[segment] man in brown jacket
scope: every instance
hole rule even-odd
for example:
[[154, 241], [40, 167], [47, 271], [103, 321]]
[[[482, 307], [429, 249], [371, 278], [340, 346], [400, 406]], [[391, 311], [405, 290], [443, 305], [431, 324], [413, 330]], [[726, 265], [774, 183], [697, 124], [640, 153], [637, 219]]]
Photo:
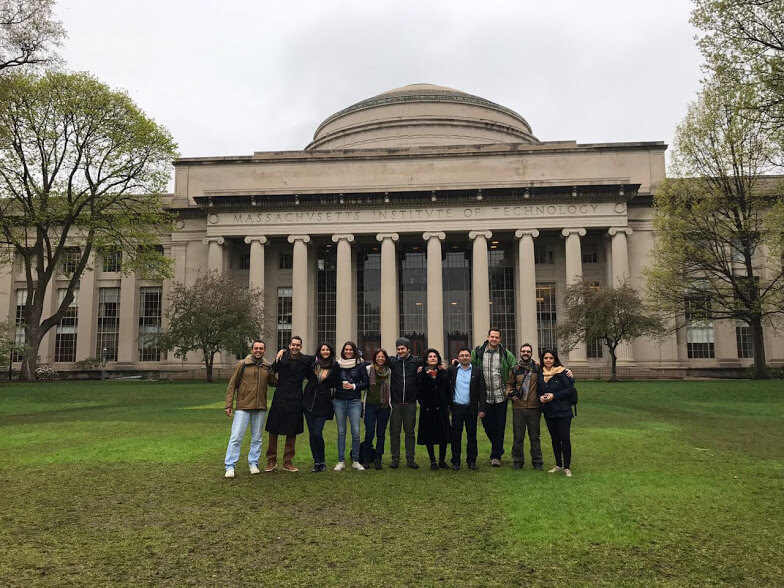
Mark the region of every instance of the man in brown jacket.
[[[267, 408], [267, 387], [276, 385], [277, 375], [270, 370], [270, 363], [263, 358], [266, 347], [263, 341], [257, 340], [252, 343], [251, 353], [235, 366], [227, 388], [225, 410], [227, 417], [233, 417], [231, 432], [225, 459], [225, 478], [234, 478], [236, 464], [239, 458], [241, 443], [248, 425], [251, 427], [251, 443], [248, 457], [250, 474], [260, 474], [258, 464], [262, 447], [262, 434]], [[236, 395], [236, 407], [233, 406]]]
[[540, 440], [541, 405], [538, 398], [537, 387], [539, 372], [539, 366], [532, 358], [532, 346], [527, 342], [520, 347], [520, 359], [513, 369], [506, 386], [506, 393], [513, 403], [513, 431], [514, 437], [512, 449], [513, 469], [522, 469], [524, 462], [524, 441], [526, 430], [528, 431], [531, 458], [534, 470], [543, 470], [543, 459]]

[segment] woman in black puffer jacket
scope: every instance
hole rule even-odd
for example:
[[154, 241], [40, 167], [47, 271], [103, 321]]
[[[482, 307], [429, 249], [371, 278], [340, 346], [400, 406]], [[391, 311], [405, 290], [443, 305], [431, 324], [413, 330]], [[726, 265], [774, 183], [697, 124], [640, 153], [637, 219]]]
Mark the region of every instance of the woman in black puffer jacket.
[[336, 373], [334, 351], [331, 345], [322, 342], [315, 355], [316, 359], [311, 367], [311, 374], [306, 385], [303, 398], [303, 410], [308, 427], [310, 445], [314, 463], [311, 471], [315, 473], [326, 471], [325, 454], [325, 445], [323, 435], [323, 428], [327, 420], [331, 420], [334, 414], [333, 401]]
[[359, 462], [360, 436], [360, 423], [362, 415], [361, 393], [368, 387], [368, 373], [363, 360], [359, 356], [356, 344], [348, 340], [342, 347], [340, 357], [336, 363], [334, 410], [338, 429], [338, 462], [334, 469], [341, 472], [345, 467], [346, 423], [346, 417], [350, 420], [352, 439], [352, 446], [351, 450], [352, 468], [360, 471], [365, 469]]
[[556, 464], [549, 472], [554, 473], [563, 471], [567, 477], [573, 477], [570, 469], [571, 457], [570, 429], [572, 418], [572, 406], [570, 400], [573, 392], [574, 380], [565, 374], [565, 369], [554, 351], [546, 349], [542, 352], [541, 359], [542, 368], [538, 384], [538, 392], [547, 427], [551, 437]]

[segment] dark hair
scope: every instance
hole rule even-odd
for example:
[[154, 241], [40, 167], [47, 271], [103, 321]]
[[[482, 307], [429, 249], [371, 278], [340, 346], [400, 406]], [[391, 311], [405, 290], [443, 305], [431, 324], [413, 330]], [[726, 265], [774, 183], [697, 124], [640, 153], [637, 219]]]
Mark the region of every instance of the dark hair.
[[383, 355], [385, 359], [385, 365], [389, 366], [389, 357], [387, 351], [383, 348], [379, 348], [375, 350], [374, 351], [371, 357], [372, 357], [372, 362], [375, 366], [376, 362], [376, 358], [379, 353], [383, 354]]
[[266, 344], [263, 340], [259, 339], [254, 339], [251, 344], [251, 350], [256, 343], [261, 343], [265, 348], [266, 350]]
[[489, 337], [490, 333], [494, 331], [499, 333], [499, 337], [501, 335], [501, 331], [500, 329], [495, 327], [491, 327], [488, 331], [488, 335]]
[[521, 351], [523, 347], [529, 347], [533, 352], [533, 348], [531, 344], [526, 342], [527, 343], [523, 343], [520, 347], [520, 349]]
[[457, 350], [457, 355], [464, 351], [469, 351], [467, 352], [472, 353], [472, 350], [468, 347], [462, 347]]
[[425, 364], [426, 362], [427, 364], [427, 359], [430, 353], [435, 353], [437, 357], [439, 366], [442, 362], [442, 359], [440, 354], [438, 350], [434, 348], [428, 348], [424, 353]]
[[324, 342], [323, 342], [318, 345], [318, 346], [314, 355], [315, 355], [317, 359], [321, 357], [321, 349], [323, 346], [327, 346], [330, 351], [330, 358], [334, 360], [335, 354], [334, 348], [328, 343]]
[[547, 348], [541, 351], [540, 357], [540, 361], [543, 366], [544, 364], [544, 355], [548, 353], [552, 354], [554, 358], [553, 367], [561, 366], [563, 365], [560, 360], [556, 350]]
[[299, 335], [295, 335], [290, 338], [290, 342], [296, 339], [297, 340], [301, 341], [299, 342], [301, 343], [303, 342], [302, 337], [298, 336]]
[[360, 357], [357, 346], [353, 341], [346, 341], [341, 347], [341, 351], [340, 355], [342, 359], [346, 359], [344, 355], [344, 351], [347, 346], [351, 347], [353, 351], [355, 360], [360, 360]]

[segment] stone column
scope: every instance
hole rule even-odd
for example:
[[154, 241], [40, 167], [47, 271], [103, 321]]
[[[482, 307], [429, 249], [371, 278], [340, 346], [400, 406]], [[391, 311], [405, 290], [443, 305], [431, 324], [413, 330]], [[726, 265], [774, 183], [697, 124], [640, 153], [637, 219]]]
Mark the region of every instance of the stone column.
[[[566, 228], [562, 230], [562, 235], [565, 239], [566, 275], [566, 285], [569, 286], [582, 279], [582, 270], [581, 247], [580, 238], [586, 235], [586, 230], [583, 228]], [[583, 364], [587, 363], [587, 355], [585, 342], [583, 342], [569, 353], [569, 365]]]
[[427, 243], [427, 345], [439, 350], [444, 358], [448, 357], [444, 344], [443, 280], [442, 273], [442, 251], [441, 242], [446, 236], [444, 232], [425, 232], [422, 237]]
[[536, 285], [534, 247], [534, 239], [539, 236], [539, 230], [519, 230], [515, 232], [515, 237], [519, 239], [518, 260], [518, 286], [517, 311], [519, 318], [519, 345], [514, 354], [518, 355], [519, 346], [528, 341], [533, 347], [533, 357], [539, 357], [536, 305]]
[[[612, 287], [617, 287], [627, 279], [629, 278], [629, 268], [627, 236], [632, 233], [632, 229], [627, 227], [611, 227], [608, 232], [612, 239], [611, 246]], [[632, 346], [630, 343], [622, 343], [616, 348], [617, 360], [617, 366], [621, 366], [630, 367], [636, 365], [634, 361]]]
[[117, 368], [130, 368], [138, 361], [138, 291], [136, 275], [130, 274], [121, 276], [120, 295], [120, 308], [118, 342], [118, 349]]
[[[162, 328], [168, 328], [169, 322], [165, 315], [165, 311], [168, 307], [170, 303], [170, 298], [171, 288], [175, 283], [184, 285], [186, 282], [186, 270], [187, 242], [176, 241], [169, 246], [169, 253], [164, 252], [174, 261], [174, 274], [171, 280], [164, 281], [163, 297], [164, 313], [162, 317]], [[170, 371], [175, 370], [182, 365], [183, 359], [175, 356], [175, 350], [170, 350], [167, 356]]]
[[208, 262], [207, 266], [209, 271], [215, 271], [219, 274], [223, 274], [223, 246], [226, 240], [222, 237], [206, 237], [202, 242], [208, 245]]
[[92, 357], [100, 357], [100, 353], [96, 353], [93, 342], [93, 336], [95, 332], [96, 305], [97, 299], [96, 295], [95, 280], [96, 263], [102, 260], [97, 261], [95, 252], [90, 252], [88, 264], [79, 281], [79, 288], [77, 316], [77, 338], [76, 357], [77, 361]]
[[246, 236], [243, 241], [250, 246], [250, 259], [249, 282], [249, 287], [253, 289], [258, 289], [263, 291], [265, 286], [265, 246], [268, 241], [267, 236]]
[[351, 244], [355, 239], [353, 234], [333, 234], [332, 241], [337, 244], [336, 259], [336, 349], [342, 346], [344, 342], [355, 339], [352, 335], [352, 318], [356, 313], [354, 309], [354, 293], [352, 275], [352, 257]]
[[398, 233], [379, 233], [376, 237], [381, 244], [381, 276], [380, 299], [380, 324], [381, 344], [391, 355], [395, 355], [395, 342], [399, 335], [399, 302], [398, 273], [395, 242], [399, 239]]
[[312, 348], [312, 342], [307, 341], [308, 325], [309, 321], [308, 312], [308, 294], [309, 290], [308, 257], [307, 245], [311, 240], [310, 235], [288, 235], [288, 242], [293, 244], [292, 291], [292, 336], [297, 335], [303, 338], [303, 351]]
[[487, 240], [493, 236], [491, 231], [470, 231], [468, 236], [473, 242], [472, 275], [472, 327], [474, 343], [479, 344], [486, 340], [487, 334], [490, 327], [490, 309], [489, 276]]

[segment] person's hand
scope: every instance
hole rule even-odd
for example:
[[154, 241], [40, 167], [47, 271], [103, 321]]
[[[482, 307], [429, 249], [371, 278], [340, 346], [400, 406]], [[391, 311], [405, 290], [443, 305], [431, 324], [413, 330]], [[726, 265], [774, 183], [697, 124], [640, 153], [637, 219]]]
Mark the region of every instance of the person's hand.
[[483, 419], [485, 417], [486, 413], [484, 412], [479, 412], [478, 414], [478, 418]]
[[446, 366], [442, 365], [444, 364], [439, 364], [438, 369], [439, 371], [443, 371], [446, 370]]
[[347, 381], [344, 381], [342, 385], [344, 390], [351, 390], [355, 389], [355, 385]]
[[451, 365], [455, 366], [458, 365], [459, 362], [458, 359], [454, 358], [451, 362]]
[[225, 414], [226, 412], [227, 417], [232, 417], [233, 413], [233, 411], [231, 407], [225, 409]]
[[276, 355], [276, 361], [279, 361], [282, 357], [284, 354], [285, 350], [284, 349], [280, 349]]
[[417, 369], [417, 373], [421, 373], [423, 369], [423, 366], [419, 366]]
[[566, 368], [564, 371], [568, 377], [573, 379], [573, 373], [570, 369]]

